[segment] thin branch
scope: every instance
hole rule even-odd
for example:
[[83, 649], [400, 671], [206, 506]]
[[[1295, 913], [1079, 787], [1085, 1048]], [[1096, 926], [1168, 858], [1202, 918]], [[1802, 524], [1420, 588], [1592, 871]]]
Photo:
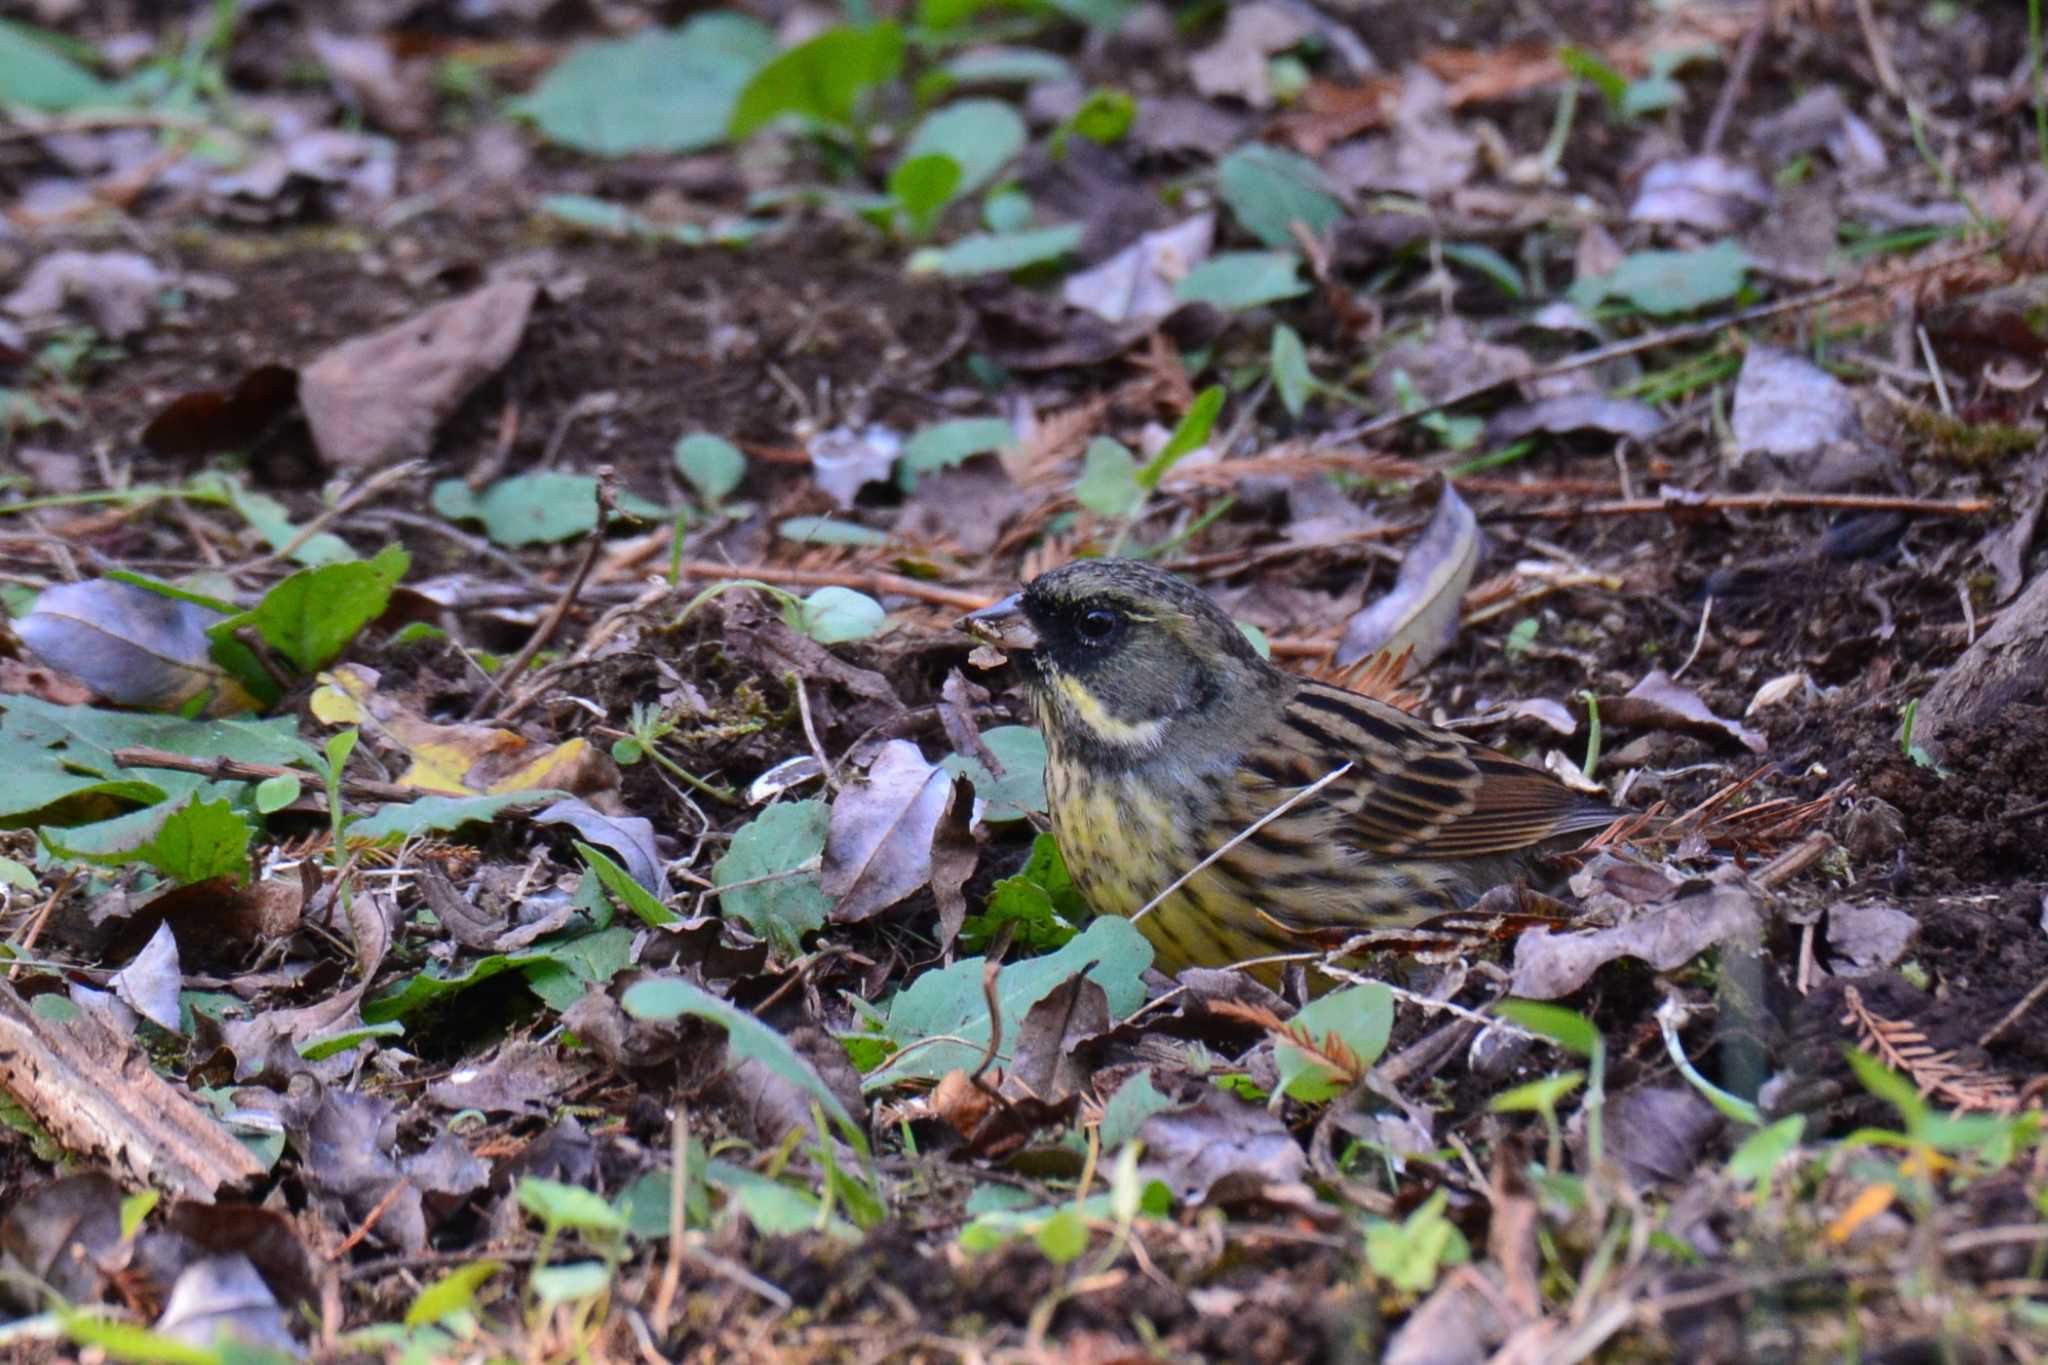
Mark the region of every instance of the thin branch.
[[1578, 505], [1559, 506], [1498, 513], [1500, 520], [1572, 520], [1582, 517], [1625, 516], [1694, 511], [1777, 511], [1809, 508], [1856, 511], [1887, 511], [1924, 515], [1969, 516], [1991, 511], [1996, 503], [1987, 499], [1937, 500], [1886, 495], [1836, 494], [1788, 490], [1751, 493], [1707, 495], [1674, 494], [1662, 497], [1626, 499]]
[[494, 676], [468, 712], [468, 719], [474, 719], [526, 669], [541, 649], [552, 640], [570, 612], [601, 552], [614, 505], [613, 472], [609, 465], [597, 470], [597, 519], [586, 543], [584, 553], [568, 583], [554, 605], [512, 660]]

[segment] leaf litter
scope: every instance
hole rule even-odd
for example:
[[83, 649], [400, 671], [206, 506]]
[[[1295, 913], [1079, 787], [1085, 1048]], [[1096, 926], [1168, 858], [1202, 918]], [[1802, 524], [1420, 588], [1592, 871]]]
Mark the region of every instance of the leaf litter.
[[[1742, 1354], [1787, 1329], [1831, 1348], [1998, 1348], [2036, 1331], [2041, 1087], [2043, 728], [2038, 522], [2043, 343], [2023, 298], [2042, 262], [2024, 169], [2035, 157], [2015, 15], [1865, 15], [1853, 26], [1681, 10], [1593, 21], [1566, 46], [1517, 17], [1378, 15], [1368, 32], [1326, 6], [1257, 4], [1172, 20], [1158, 6], [934, 7], [859, 23], [708, 12], [677, 28], [539, 25], [520, 6], [468, 6], [459, 26], [346, 34], [222, 16], [173, 42], [124, 15], [48, 7], [62, 34], [0, 29], [20, 224], [0, 245], [0, 411], [21, 461], [6, 487], [5, 876], [0, 1247], [63, 1298], [5, 1288], [6, 1340], [138, 1350], [534, 1354], [1276, 1358]], [[1286, 666], [1329, 672], [1612, 794], [1630, 813], [1499, 918], [1502, 942], [1287, 966], [1276, 993], [1234, 972], [1158, 973], [1127, 923], [1091, 919], [1045, 833], [1044, 747], [1006, 674], [974, 674], [950, 620], [1070, 557], [1118, 550], [1211, 589]], [[1939, 1315], [1897, 1286], [1930, 1270], [1964, 1309]], [[1794, 1283], [1812, 1297], [1733, 1317], [1720, 1306]]]

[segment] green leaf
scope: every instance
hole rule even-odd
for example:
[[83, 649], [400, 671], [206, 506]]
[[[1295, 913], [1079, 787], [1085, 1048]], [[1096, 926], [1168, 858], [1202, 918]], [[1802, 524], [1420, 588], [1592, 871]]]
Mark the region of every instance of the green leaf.
[[96, 1347], [109, 1358], [130, 1362], [145, 1362], [149, 1365], [227, 1365], [219, 1350], [198, 1346], [135, 1324], [92, 1316], [89, 1312], [59, 1309], [57, 1320], [66, 1337], [74, 1344]]
[[707, 505], [717, 506], [738, 487], [746, 471], [746, 457], [737, 447], [717, 436], [700, 433], [680, 439], [674, 449], [674, 461], [678, 471]]
[[148, 1215], [157, 1207], [161, 1197], [160, 1192], [153, 1190], [146, 1190], [122, 1198], [120, 1205], [120, 1236], [124, 1242], [133, 1239]]
[[650, 29], [625, 39], [581, 46], [550, 70], [529, 96], [509, 102], [511, 111], [533, 120], [545, 135], [558, 143], [600, 156], [690, 152], [723, 142], [739, 92], [775, 52], [774, 34], [758, 22], [737, 14], [717, 12], [698, 16], [679, 30]]
[[1231, 153], [1217, 166], [1218, 192], [1243, 227], [1267, 246], [1281, 252], [1296, 245], [1290, 225], [1298, 220], [1318, 237], [1344, 216], [1344, 209], [1332, 193], [1318, 165], [1303, 156], [1261, 143], [1251, 143]]
[[1289, 251], [1221, 253], [1193, 269], [1175, 286], [1175, 298], [1182, 303], [1205, 303], [1226, 311], [1241, 311], [1305, 294], [1309, 286], [1298, 277], [1299, 258]]
[[1207, 441], [1224, 402], [1225, 390], [1221, 385], [1212, 385], [1199, 393], [1166, 443], [1157, 454], [1136, 472], [1135, 481], [1144, 491], [1154, 490], [1176, 462], [1198, 449]]
[[256, 784], [253, 800], [258, 812], [265, 815], [274, 813], [290, 805], [299, 799], [303, 788], [302, 780], [297, 774], [283, 774], [268, 778]]
[[1563, 1007], [1542, 1002], [1510, 999], [1500, 1002], [1494, 1008], [1495, 1012], [1530, 1033], [1546, 1038], [1573, 1053], [1590, 1058], [1601, 1054], [1605, 1048], [1597, 1027], [1585, 1016]]
[[1440, 1188], [1401, 1224], [1374, 1217], [1366, 1220], [1366, 1259], [1374, 1274], [1409, 1293], [1422, 1293], [1433, 1287], [1443, 1266], [1461, 1264], [1470, 1258], [1470, 1247], [1460, 1231], [1444, 1215], [1450, 1192]]
[[[1362, 1067], [1370, 1068], [1383, 1052], [1389, 1038], [1394, 1013], [1392, 993], [1384, 986], [1373, 982], [1322, 996], [1299, 1011], [1294, 1020], [1320, 1043], [1336, 1037], [1355, 1055]], [[1290, 1043], [1275, 1041], [1275, 1062], [1285, 1094], [1307, 1103], [1321, 1103], [1342, 1093], [1350, 1081], [1332, 1072], [1318, 1057]]]
[[965, 918], [960, 933], [961, 947], [972, 952], [988, 943], [1006, 922], [1014, 924], [1012, 943], [1021, 951], [1042, 952], [1060, 948], [1078, 933], [1078, 926], [1090, 917], [1086, 902], [1073, 883], [1051, 834], [1038, 834], [1027, 862], [1017, 875], [997, 881], [991, 889], [985, 913]]
[[1661, 316], [1683, 313], [1735, 298], [1743, 287], [1750, 258], [1734, 240], [1724, 240], [1709, 248], [1691, 251], [1647, 250], [1629, 254], [1609, 275], [1577, 281], [1568, 292], [1569, 299], [1583, 309], [1590, 309], [1611, 298], [1620, 297], [1645, 313]]
[[1067, 122], [1073, 132], [1098, 144], [1105, 145], [1118, 141], [1126, 135], [1135, 119], [1137, 111], [1136, 101], [1126, 92], [1114, 89], [1098, 89], [1090, 92]]
[[0, 19], [0, 103], [18, 105], [46, 113], [63, 113], [90, 107], [115, 105], [121, 99], [117, 90], [59, 52], [50, 35], [28, 25]]
[[249, 843], [255, 830], [225, 799], [205, 803], [190, 797], [125, 816], [65, 832], [62, 843], [49, 828], [38, 831], [43, 841], [57, 856], [101, 866], [143, 864], [184, 885], [224, 875], [245, 881], [250, 872]]
[[484, 1259], [460, 1267], [423, 1288], [406, 1312], [404, 1323], [408, 1328], [441, 1322], [455, 1313], [473, 1311], [476, 1307], [476, 1291], [504, 1267], [500, 1261]]
[[1054, 261], [1078, 248], [1084, 229], [1075, 223], [1013, 232], [966, 236], [932, 257], [927, 267], [947, 277], [964, 277], [995, 273], [1005, 273]]
[[1302, 416], [1308, 400], [1318, 385], [1309, 366], [1304, 345], [1298, 333], [1285, 324], [1278, 324], [1274, 330], [1269, 351], [1268, 369], [1276, 390], [1289, 416], [1298, 419]]
[[1090, 442], [1085, 454], [1082, 472], [1075, 485], [1074, 494], [1083, 507], [1101, 517], [1117, 521], [1129, 516], [1144, 502], [1145, 488], [1139, 482], [1140, 465], [1127, 448], [1111, 438], [1097, 437]]
[[732, 138], [744, 138], [778, 117], [795, 114], [827, 127], [850, 131], [860, 99], [870, 89], [894, 78], [901, 67], [905, 44], [902, 29], [892, 21], [865, 26], [844, 26], [831, 29], [775, 57], [753, 74], [734, 104], [727, 131]]
[[1629, 82], [1623, 75], [1595, 54], [1579, 47], [1567, 44], [1559, 48], [1556, 54], [1558, 61], [1569, 73], [1591, 82], [1601, 93], [1613, 110], [1620, 111], [1626, 96]]
[[300, 1056], [310, 1061], [320, 1061], [343, 1053], [381, 1037], [403, 1036], [405, 1030], [402, 1023], [394, 1020], [372, 1025], [362, 1025], [309, 1039], [297, 1045], [296, 1050]]
[[594, 476], [552, 471], [543, 471], [504, 479], [490, 486], [479, 498], [459, 480], [443, 480], [434, 487], [432, 509], [452, 520], [482, 520], [487, 535], [496, 543], [510, 547], [559, 542], [592, 531], [598, 520], [597, 482]]
[[734, 835], [726, 853], [713, 867], [713, 883], [721, 888], [772, 876], [777, 879], [723, 891], [719, 897], [721, 912], [743, 922], [751, 931], [791, 956], [800, 952], [802, 936], [822, 927], [831, 903], [820, 887], [816, 863], [822, 855], [829, 826], [829, 805], [820, 799], [774, 804]]
[[885, 619], [884, 609], [872, 598], [855, 590], [837, 585], [828, 585], [815, 590], [793, 608], [784, 612], [792, 628], [823, 645], [868, 638], [878, 632]]
[[[899, 1048], [884, 1065], [862, 1082], [870, 1090], [914, 1079], [937, 1079], [956, 1068], [970, 1068], [978, 1063], [992, 1027], [983, 986], [983, 959], [974, 956], [920, 976], [891, 1000], [884, 1032]], [[1003, 1033], [997, 1050], [999, 1063], [1007, 1058], [1022, 1020], [1029, 1008], [1077, 972], [1084, 972], [1104, 989], [1113, 1018], [1123, 1018], [1144, 1001], [1142, 974], [1152, 961], [1153, 949], [1134, 926], [1120, 917], [1100, 917], [1058, 952], [1004, 966], [995, 982]]]
[[748, 1012], [678, 977], [655, 977], [635, 982], [621, 996], [621, 1007], [636, 1018], [666, 1020], [685, 1013], [718, 1024], [726, 1030], [728, 1047], [734, 1056], [755, 1061], [811, 1099], [838, 1125], [844, 1137], [864, 1155], [868, 1150], [865, 1138], [849, 1110], [784, 1036]]
[[1104, 1105], [1099, 1131], [1102, 1150], [1106, 1152], [1118, 1150], [1136, 1138], [1147, 1120], [1154, 1115], [1175, 1107], [1175, 1101], [1160, 1093], [1153, 1084], [1151, 1068], [1146, 1068], [1125, 1080]]
[[544, 1005], [561, 1013], [581, 1000], [592, 985], [601, 985], [630, 964], [635, 931], [621, 924], [593, 932], [571, 933], [541, 941], [532, 952], [521, 955], [517, 965], [529, 988]]
[[1056, 54], [1036, 48], [1020, 47], [991, 47], [970, 50], [951, 57], [939, 69], [956, 84], [1020, 84], [1029, 85], [1067, 80], [1072, 74], [1072, 66]]
[[603, 1261], [585, 1261], [536, 1268], [529, 1276], [529, 1283], [536, 1299], [544, 1311], [562, 1304], [579, 1303], [594, 1299], [609, 1289], [612, 1277], [611, 1267]]
[[1872, 1094], [1888, 1103], [1898, 1111], [1909, 1132], [1917, 1132], [1925, 1123], [1930, 1112], [1930, 1106], [1911, 1081], [1869, 1054], [1853, 1047], [1844, 1046], [1843, 1052], [1861, 1084]]
[[242, 480], [209, 471], [193, 478], [191, 486], [197, 489], [216, 489], [265, 541], [272, 551], [280, 551], [288, 544], [300, 542], [290, 557], [296, 562], [311, 567], [352, 560], [358, 557], [353, 548], [338, 536], [322, 531], [300, 541], [301, 528], [292, 522], [283, 503], [271, 496], [248, 488]]
[[1440, 248], [1445, 259], [1479, 271], [1512, 298], [1520, 299], [1528, 295], [1527, 285], [1520, 271], [1497, 251], [1490, 247], [1477, 244], [1447, 243]]
[[610, 895], [644, 923], [652, 927], [659, 927], [677, 922], [680, 917], [671, 911], [609, 856], [593, 846], [577, 840], [574, 847]]
[[1584, 1082], [1586, 1073], [1582, 1070], [1571, 1070], [1524, 1083], [1494, 1096], [1488, 1104], [1492, 1112], [1532, 1112], [1553, 1113], [1566, 1098]]
[[1730, 1156], [1726, 1171], [1733, 1182], [1753, 1188], [1762, 1185], [1767, 1189], [1771, 1175], [1787, 1155], [1797, 1147], [1804, 1133], [1805, 1119], [1800, 1115], [1793, 1115], [1751, 1133]]
[[0, 884], [31, 893], [39, 891], [39, 883], [33, 870], [18, 860], [0, 854]]
[[554, 789], [536, 789], [528, 791], [468, 797], [424, 796], [409, 802], [387, 802], [374, 814], [348, 826], [350, 840], [361, 839], [375, 843], [419, 834], [454, 831], [467, 824], [491, 824], [512, 808], [566, 798], [569, 793]]
[[977, 758], [967, 755], [948, 755], [939, 765], [951, 774], [968, 776], [978, 797], [988, 804], [981, 818], [989, 823], [1020, 819], [1047, 810], [1044, 774], [1047, 752], [1042, 734], [1027, 726], [999, 726], [982, 733], [983, 743], [1005, 770], [999, 779]]
[[837, 545], [881, 545], [888, 541], [884, 532], [853, 522], [822, 516], [801, 516], [784, 519], [777, 527], [778, 533], [785, 538], [802, 543]]
[[905, 492], [914, 491], [917, 475], [957, 465], [974, 456], [1000, 449], [1016, 440], [1014, 430], [1007, 420], [999, 418], [964, 418], [945, 421], [919, 431], [908, 441], [898, 462], [898, 482]]
[[246, 624], [253, 624], [266, 643], [304, 673], [311, 674], [336, 659], [366, 625], [384, 612], [392, 590], [410, 566], [410, 555], [394, 544], [371, 559], [337, 563], [294, 573], [271, 588], [252, 611], [209, 628], [209, 636], [217, 641]]
[[625, 1232], [624, 1216], [600, 1195], [576, 1185], [530, 1176], [518, 1180], [515, 1190], [519, 1205], [552, 1227], [609, 1233]]
[[1085, 1253], [1089, 1244], [1089, 1232], [1086, 1222], [1071, 1205], [1061, 1208], [1041, 1223], [1033, 1237], [1040, 1251], [1055, 1265], [1066, 1265]]
[[930, 156], [945, 156], [957, 164], [959, 176], [948, 197], [957, 199], [980, 189], [1022, 151], [1028, 134], [1024, 120], [1008, 102], [992, 99], [963, 99], [927, 116], [909, 138], [902, 156], [905, 163]]
[[909, 221], [911, 235], [922, 238], [929, 234], [939, 215], [954, 197], [962, 182], [961, 165], [950, 155], [934, 153], [903, 160], [891, 174], [888, 183], [888, 194], [902, 209]]

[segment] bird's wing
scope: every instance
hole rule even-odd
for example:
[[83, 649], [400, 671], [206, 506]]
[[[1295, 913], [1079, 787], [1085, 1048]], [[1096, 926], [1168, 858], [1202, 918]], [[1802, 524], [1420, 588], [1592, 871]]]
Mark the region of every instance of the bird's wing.
[[1354, 766], [1314, 800], [1338, 819], [1331, 835], [1370, 854], [1386, 857], [1462, 858], [1519, 852], [1562, 834], [1602, 827], [1619, 813], [1574, 791], [1546, 773], [1427, 724], [1384, 704], [1326, 684], [1306, 682], [1295, 692], [1274, 732], [1246, 758], [1247, 769], [1278, 787], [1305, 787], [1348, 761]]

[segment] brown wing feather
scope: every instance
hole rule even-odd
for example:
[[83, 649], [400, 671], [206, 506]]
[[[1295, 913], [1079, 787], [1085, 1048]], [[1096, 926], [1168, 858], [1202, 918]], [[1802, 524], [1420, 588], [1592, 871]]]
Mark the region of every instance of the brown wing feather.
[[1348, 759], [1355, 767], [1327, 789], [1321, 803], [1341, 813], [1340, 838], [1380, 857], [1466, 858], [1521, 852], [1556, 836], [1606, 825], [1617, 813], [1542, 772], [1380, 703], [1333, 686], [1304, 682], [1288, 705], [1277, 736], [1274, 771], [1260, 774], [1285, 785], [1306, 785]]

